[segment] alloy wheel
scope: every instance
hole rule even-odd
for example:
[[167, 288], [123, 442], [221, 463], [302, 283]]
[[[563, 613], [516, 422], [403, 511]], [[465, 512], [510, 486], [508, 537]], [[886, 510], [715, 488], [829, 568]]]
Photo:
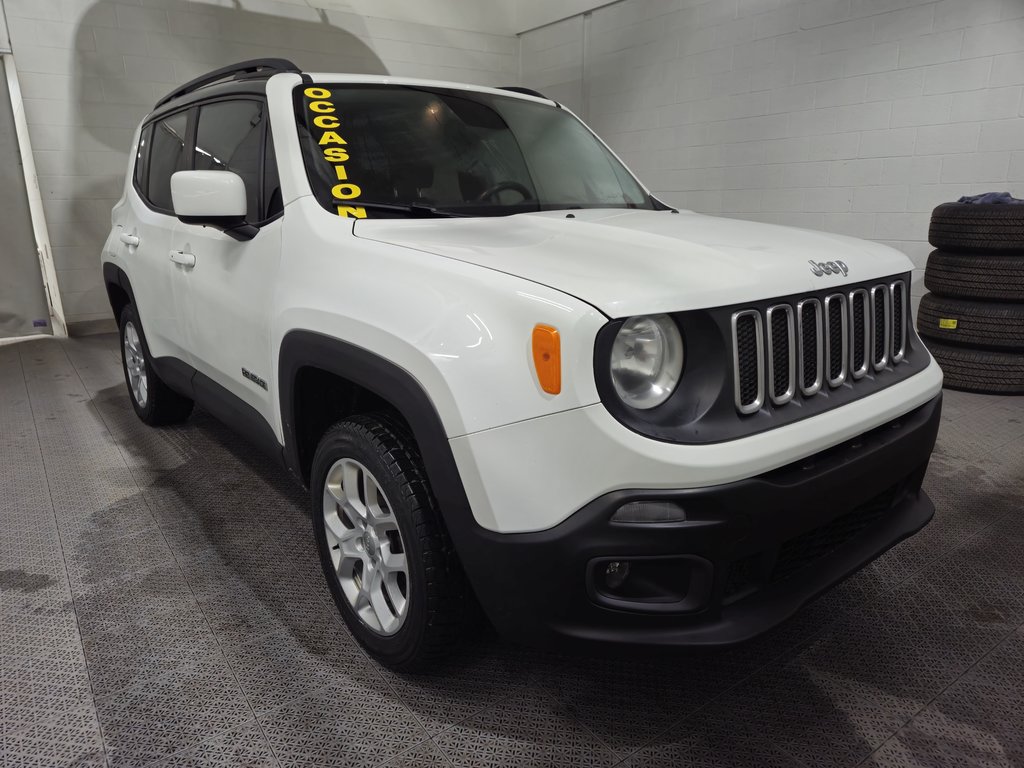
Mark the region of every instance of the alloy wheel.
[[348, 603], [364, 624], [378, 635], [394, 635], [401, 627], [408, 613], [409, 601], [409, 576], [406, 552], [396, 518], [380, 484], [365, 466], [349, 457], [335, 462], [327, 473], [323, 493], [323, 518], [335, 575]]
[[145, 357], [140, 337], [133, 323], [129, 320], [125, 325], [123, 339], [125, 365], [128, 375], [129, 385], [135, 400], [140, 408], [145, 408], [148, 398], [148, 379], [145, 364]]

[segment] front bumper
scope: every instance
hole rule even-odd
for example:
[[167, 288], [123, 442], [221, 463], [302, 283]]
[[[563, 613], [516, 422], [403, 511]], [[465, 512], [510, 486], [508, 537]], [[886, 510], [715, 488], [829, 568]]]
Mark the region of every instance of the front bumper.
[[[476, 526], [459, 552], [484, 609], [501, 633], [534, 644], [620, 643], [647, 646], [714, 646], [735, 644], [754, 637], [791, 616], [799, 607], [926, 525], [935, 510], [920, 487], [936, 437], [941, 410], [941, 394], [908, 413], [814, 456], [754, 477], [714, 487], [673, 490], [620, 490], [601, 496], [552, 529], [528, 533], [501, 534]], [[601, 583], [608, 561], [649, 562], [660, 558], [680, 575], [674, 582], [678, 599], [632, 604], [608, 600]], [[639, 500], [669, 500], [685, 508], [686, 522], [650, 524], [612, 523], [611, 516], [622, 504]]]

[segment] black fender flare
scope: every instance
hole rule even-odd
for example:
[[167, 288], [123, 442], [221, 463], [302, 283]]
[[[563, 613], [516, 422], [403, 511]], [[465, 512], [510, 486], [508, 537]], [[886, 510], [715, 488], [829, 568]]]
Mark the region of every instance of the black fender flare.
[[[110, 262], [104, 262], [102, 267], [105, 287], [106, 285], [108, 292], [108, 298], [111, 298], [111, 307], [113, 311], [113, 302], [109, 292], [109, 286], [113, 285], [118, 287], [125, 291], [133, 305], [138, 306], [135, 298], [133, 289], [129, 278], [122, 268], [115, 264]], [[115, 317], [116, 322], [121, 318]]]
[[391, 404], [409, 425], [421, 453], [431, 488], [438, 502], [446, 525], [457, 550], [465, 551], [476, 524], [445, 429], [433, 402], [413, 375], [397, 365], [366, 349], [326, 335], [304, 330], [293, 330], [284, 335], [280, 346], [278, 380], [285, 464], [296, 476], [304, 479], [299, 451], [295, 412], [295, 385], [299, 371], [306, 367], [316, 368], [335, 375], [367, 390]]

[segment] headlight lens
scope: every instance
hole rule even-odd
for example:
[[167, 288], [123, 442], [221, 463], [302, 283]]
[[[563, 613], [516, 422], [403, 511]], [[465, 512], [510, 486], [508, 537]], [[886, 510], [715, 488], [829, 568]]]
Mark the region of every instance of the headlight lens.
[[621, 327], [613, 343], [610, 364], [612, 382], [618, 395], [625, 404], [638, 409], [651, 409], [665, 402], [677, 386], [684, 362], [684, 347], [678, 328], [669, 316], [660, 315], [630, 317]]

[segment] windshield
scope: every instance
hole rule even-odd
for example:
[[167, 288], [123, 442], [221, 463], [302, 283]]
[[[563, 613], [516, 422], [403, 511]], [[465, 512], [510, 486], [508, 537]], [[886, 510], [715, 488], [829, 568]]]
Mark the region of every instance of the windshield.
[[359, 218], [404, 215], [447, 215], [496, 216], [532, 211], [583, 208], [656, 208], [656, 204], [624, 167], [579, 120], [561, 108], [519, 98], [469, 91], [394, 85], [330, 84], [296, 88], [296, 109], [300, 141], [312, 190], [323, 206], [339, 215]]

